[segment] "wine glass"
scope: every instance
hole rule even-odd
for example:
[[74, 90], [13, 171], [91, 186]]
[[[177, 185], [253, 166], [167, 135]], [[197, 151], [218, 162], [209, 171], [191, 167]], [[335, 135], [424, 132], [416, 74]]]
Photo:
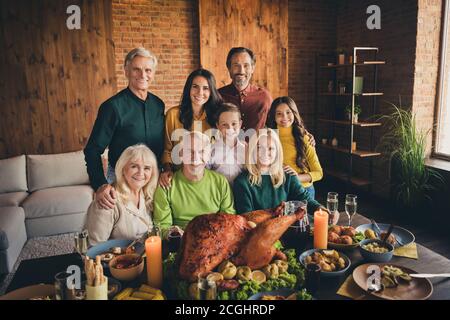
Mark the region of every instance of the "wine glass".
[[327, 208], [332, 218], [333, 223], [335, 222], [337, 223], [336, 219], [334, 219], [334, 217], [338, 218], [339, 217], [339, 213], [338, 204], [339, 203], [338, 198], [338, 193], [334, 192], [328, 192], [327, 199]]
[[349, 219], [349, 221], [348, 225], [351, 226], [352, 219], [355, 214], [356, 214], [357, 208], [357, 196], [352, 194], [347, 194], [345, 200], [345, 211]]

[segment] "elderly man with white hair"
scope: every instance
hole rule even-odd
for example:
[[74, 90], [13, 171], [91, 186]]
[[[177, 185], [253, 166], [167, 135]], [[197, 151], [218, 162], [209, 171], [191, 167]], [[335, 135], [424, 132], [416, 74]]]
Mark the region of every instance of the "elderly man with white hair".
[[[174, 173], [171, 185], [168, 189], [164, 189], [160, 186], [157, 187], [154, 198], [154, 204], [153, 219], [154, 223], [159, 223], [162, 230], [167, 231], [172, 225], [180, 227], [184, 229], [189, 222], [196, 216], [209, 213], [235, 213], [231, 189], [229, 184], [224, 176], [220, 174], [205, 168], [211, 154], [210, 138], [201, 132], [188, 132], [183, 136], [182, 141], [179, 145], [179, 154], [182, 167]], [[177, 149], [172, 150], [172, 158], [175, 162], [177, 158]]]
[[[86, 163], [91, 185], [96, 192], [96, 200], [99, 206], [105, 209], [113, 209], [118, 195], [111, 184], [115, 181], [114, 168], [119, 157], [127, 147], [140, 143], [147, 145], [153, 151], [159, 162], [164, 149], [164, 115], [165, 105], [161, 99], [148, 91], [149, 86], [154, 77], [157, 64], [157, 57], [145, 48], [135, 48], [126, 55], [124, 64], [125, 74], [128, 80], [128, 87], [102, 103], [99, 109], [97, 117], [89, 139], [84, 151]], [[103, 169], [101, 156], [107, 147], [109, 147], [108, 160], [108, 173], [106, 178]]]

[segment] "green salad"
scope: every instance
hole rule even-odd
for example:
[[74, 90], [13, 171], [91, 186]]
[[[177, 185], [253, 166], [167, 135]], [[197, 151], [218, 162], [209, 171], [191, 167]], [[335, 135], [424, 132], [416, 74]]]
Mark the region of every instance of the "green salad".
[[[297, 300], [312, 300], [311, 295], [304, 289], [300, 290], [303, 286], [305, 277], [303, 266], [297, 261], [295, 249], [290, 249], [283, 251], [287, 257], [288, 267], [287, 272], [279, 273], [277, 278], [273, 279], [267, 279], [263, 284], [252, 280], [246, 281], [238, 280], [240, 284], [239, 288], [234, 290], [222, 291], [217, 293], [218, 300], [246, 300], [253, 295], [260, 292], [264, 292], [273, 291], [285, 288], [299, 290], [297, 294]], [[179, 279], [177, 273], [177, 268], [175, 267], [176, 253], [170, 253], [167, 259], [163, 260], [163, 268], [165, 280], [169, 282], [171, 288], [176, 294], [177, 298], [182, 299], [191, 299], [189, 292], [189, 282]], [[278, 243], [279, 248], [282, 249], [281, 243]]]

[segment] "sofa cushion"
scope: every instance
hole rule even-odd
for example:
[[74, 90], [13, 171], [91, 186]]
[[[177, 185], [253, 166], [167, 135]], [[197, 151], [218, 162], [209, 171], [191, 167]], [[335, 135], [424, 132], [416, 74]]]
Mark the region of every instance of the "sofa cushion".
[[26, 167], [25, 156], [21, 154], [21, 156], [0, 160], [0, 193], [16, 192], [27, 191], [27, 186]]
[[89, 184], [89, 179], [84, 159], [84, 155], [82, 151], [68, 153], [45, 155], [27, 155], [27, 163], [28, 187], [31, 192], [47, 188], [77, 185]]
[[28, 192], [12, 192], [8, 193], [0, 194], [0, 207], [15, 206], [19, 206], [24, 199], [28, 196]]
[[25, 226], [24, 220], [25, 220], [24, 210], [20, 207], [0, 207], [0, 250], [6, 250], [9, 248], [10, 244], [14, 243], [19, 231]]
[[93, 199], [93, 190], [90, 186], [84, 185], [79, 186], [73, 186], [50, 188], [36, 191], [29, 195], [22, 204], [25, 211], [25, 215], [27, 219], [71, 214], [80, 213], [86, 213], [89, 206]]

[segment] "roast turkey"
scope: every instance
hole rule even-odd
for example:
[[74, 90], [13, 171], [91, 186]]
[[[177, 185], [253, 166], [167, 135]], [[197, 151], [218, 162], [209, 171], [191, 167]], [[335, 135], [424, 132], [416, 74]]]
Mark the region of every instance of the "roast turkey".
[[300, 210], [293, 215], [281, 215], [283, 204], [273, 210], [259, 210], [240, 215], [225, 214], [221, 213], [215, 214], [206, 214], [195, 217], [187, 226], [184, 233], [179, 255], [179, 275], [184, 280], [195, 281], [200, 273], [213, 271], [223, 260], [231, 259], [236, 265], [246, 265], [253, 269], [262, 267], [270, 263], [275, 255], [283, 256], [278, 254], [273, 245], [294, 222], [303, 218], [305, 212]]

